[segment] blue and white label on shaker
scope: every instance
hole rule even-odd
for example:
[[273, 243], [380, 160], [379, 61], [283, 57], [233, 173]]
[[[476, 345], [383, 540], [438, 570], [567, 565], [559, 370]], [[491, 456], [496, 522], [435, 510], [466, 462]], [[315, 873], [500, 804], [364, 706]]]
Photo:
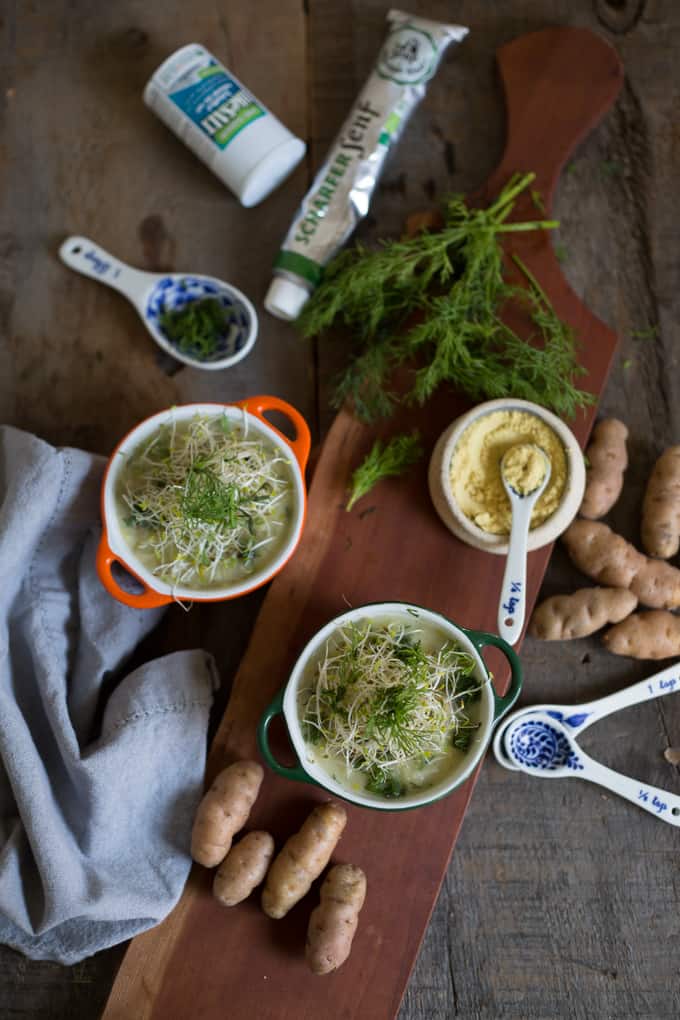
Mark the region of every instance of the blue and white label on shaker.
[[177, 90], [170, 92], [168, 97], [219, 149], [225, 149], [238, 133], [255, 120], [265, 115], [267, 111], [236, 81], [229, 76], [221, 65], [211, 59], [207, 66], [191, 71], [183, 77], [184, 82], [189, 78], [189, 83]]

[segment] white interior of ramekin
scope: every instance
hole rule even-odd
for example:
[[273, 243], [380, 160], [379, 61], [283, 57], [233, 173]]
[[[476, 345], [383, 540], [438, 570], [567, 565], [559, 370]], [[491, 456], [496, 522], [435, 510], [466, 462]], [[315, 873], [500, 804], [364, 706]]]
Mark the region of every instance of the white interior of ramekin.
[[553, 542], [569, 525], [578, 511], [585, 488], [585, 466], [582, 451], [572, 431], [560, 418], [539, 405], [520, 399], [504, 398], [479, 404], [454, 421], [440, 438], [433, 453], [432, 464], [437, 460], [437, 465], [431, 469], [429, 480], [430, 488], [435, 506], [444, 522], [459, 538], [476, 547], [500, 555], [508, 552], [508, 536], [489, 533], [480, 528], [462, 512], [456, 501], [449, 483], [449, 470], [456, 446], [469, 426], [479, 418], [497, 411], [519, 411], [529, 413], [540, 419], [557, 434], [565, 450], [567, 462], [567, 478], [563, 495], [557, 510], [541, 524], [529, 532], [528, 550], [532, 551]]
[[[483, 755], [490, 738], [494, 719], [494, 698], [488, 673], [479, 653], [467, 635], [444, 616], [418, 606], [400, 602], [387, 602], [367, 605], [349, 611], [333, 619], [309, 641], [294, 666], [284, 695], [283, 712], [291, 741], [302, 766], [309, 776], [329, 791], [344, 799], [363, 806], [384, 810], [401, 810], [421, 806], [432, 802], [451, 792], [468, 778]], [[314, 752], [305, 742], [299, 721], [298, 706], [298, 694], [307, 666], [315, 657], [325, 643], [341, 627], [367, 619], [373, 622], [402, 622], [412, 627], [420, 620], [437, 628], [449, 638], [457, 641], [475, 660], [477, 677], [482, 685], [479, 728], [475, 732], [468, 750], [448, 777], [428, 789], [392, 800], [368, 793], [351, 790], [333, 779], [314, 759]]]
[[[131, 431], [121, 442], [111, 457], [104, 486], [103, 505], [107, 541], [110, 548], [123, 567], [127, 567], [151, 589], [161, 594], [169, 595], [178, 600], [218, 600], [243, 594], [273, 577], [288, 559], [299, 541], [304, 521], [305, 492], [302, 472], [290, 446], [275, 428], [269, 426], [252, 414], [237, 406], [208, 403], [195, 403], [167, 409], [147, 419]], [[279, 449], [289, 462], [294, 486], [294, 513], [288, 537], [275, 559], [271, 561], [260, 571], [256, 571], [236, 583], [219, 587], [190, 587], [183, 585], [171, 585], [154, 575], [130, 547], [123, 535], [119, 523], [115, 497], [117, 481], [129, 455], [164, 423], [172, 420], [183, 421], [197, 416], [218, 417], [225, 415], [231, 420], [242, 422], [246, 417], [248, 429], [261, 435]]]

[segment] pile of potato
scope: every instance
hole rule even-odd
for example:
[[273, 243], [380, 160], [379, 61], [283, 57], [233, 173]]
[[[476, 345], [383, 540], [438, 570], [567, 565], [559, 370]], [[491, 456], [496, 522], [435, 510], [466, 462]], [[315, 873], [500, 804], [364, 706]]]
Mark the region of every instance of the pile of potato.
[[[572, 560], [579, 569], [602, 586], [546, 599], [534, 612], [529, 629], [531, 635], [544, 640], [563, 640], [587, 636], [608, 624], [613, 624], [603, 637], [605, 646], [614, 653], [640, 659], [661, 659], [680, 654], [680, 617], [671, 611], [680, 607], [680, 570], [663, 561], [675, 555], [680, 547], [680, 445], [667, 449], [657, 461], [648, 481], [642, 509], [641, 538], [646, 556], [600, 521], [614, 506], [622, 489], [627, 460], [626, 441], [629, 432], [623, 422], [609, 418], [597, 424], [587, 451], [587, 483], [580, 511], [581, 518], [574, 521], [564, 534], [563, 541]], [[638, 605], [648, 607], [648, 611], [635, 611]]]
[[[246, 899], [258, 885], [265, 881], [261, 899], [262, 910], [271, 918], [282, 918], [305, 896], [326, 867], [346, 825], [346, 810], [333, 800], [319, 805], [313, 809], [300, 830], [290, 837], [275, 858], [273, 837], [266, 831], [251, 831], [233, 846], [233, 838], [245, 825], [259, 792], [263, 778], [263, 767], [254, 761], [240, 761], [224, 769], [217, 777], [199, 805], [192, 830], [191, 855], [196, 862], [210, 868], [219, 866], [213, 882], [213, 894], [224, 907], [232, 907]], [[339, 864], [330, 869], [320, 889], [320, 903], [311, 914], [306, 941], [306, 959], [314, 974], [326, 974], [338, 968], [348, 958], [366, 893], [366, 877], [361, 868], [352, 864]]]

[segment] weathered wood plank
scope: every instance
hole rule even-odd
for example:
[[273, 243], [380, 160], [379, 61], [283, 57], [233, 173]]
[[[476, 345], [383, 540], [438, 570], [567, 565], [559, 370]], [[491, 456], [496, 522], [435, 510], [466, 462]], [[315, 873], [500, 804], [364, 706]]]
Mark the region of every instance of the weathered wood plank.
[[[0, 27], [0, 183], [0, 420], [35, 431], [55, 443], [70, 443], [107, 454], [126, 429], [161, 407], [187, 400], [230, 400], [269, 390], [290, 400], [314, 423], [316, 402], [313, 358], [286, 326], [261, 311], [259, 339], [251, 355], [232, 370], [213, 374], [182, 368], [173, 376], [132, 309], [117, 294], [71, 273], [55, 258], [58, 245], [67, 233], [85, 233], [133, 264], [150, 269], [191, 269], [228, 279], [250, 296], [259, 311], [279, 242], [307, 182], [305, 165], [256, 209], [244, 210], [225, 188], [143, 105], [140, 94], [148, 77], [165, 56], [187, 41], [201, 41], [238, 75], [299, 137], [306, 137], [305, 14], [297, 0], [261, 2], [256, 6], [230, 3], [136, 3], [124, 0], [113, 7], [80, 3], [4, 5]], [[44, 1020], [99, 1016], [125, 948], [118, 947], [68, 969], [49, 963], [33, 963], [0, 946], [0, 1014]], [[224, 708], [230, 679], [243, 652], [262, 596], [258, 592], [226, 607], [204, 606], [199, 614], [173, 609], [138, 658], [179, 647], [205, 646], [215, 653], [225, 683], [217, 711]]]
[[192, 39], [202, 40], [302, 137], [306, 134], [305, 102], [306, 78], [304, 16], [296, 0], [258, 5], [259, 17], [254, 20], [247, 5], [198, 3], [188, 7], [177, 2], [140, 6], [130, 2], [94, 9], [88, 4], [52, 4], [48, 10], [23, 4], [4, 18], [4, 52], [6, 176], [1, 215], [0, 282], [8, 322], [0, 395], [3, 420], [31, 429], [51, 440], [106, 452], [136, 421], [172, 403], [198, 399], [238, 399], [253, 389], [273, 389], [311, 416], [314, 410], [313, 368], [309, 352], [296, 342], [286, 326], [262, 312], [258, 342], [250, 356], [233, 369], [215, 374], [183, 367], [171, 377], [160, 367], [166, 364], [131, 307], [116, 294], [67, 270], [54, 255], [59, 242], [69, 233], [86, 233], [120, 257], [142, 267], [184, 269], [216, 275], [242, 288], [259, 306], [270, 277], [270, 267], [305, 180], [304, 166], [270, 198], [254, 209], [243, 209], [215, 176], [145, 108], [140, 97], [147, 77], [172, 50]]

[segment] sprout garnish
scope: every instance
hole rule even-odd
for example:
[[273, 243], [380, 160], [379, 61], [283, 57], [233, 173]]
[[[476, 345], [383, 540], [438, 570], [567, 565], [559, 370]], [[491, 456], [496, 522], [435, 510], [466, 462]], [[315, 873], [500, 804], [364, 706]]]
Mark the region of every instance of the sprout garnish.
[[433, 652], [425, 651], [418, 637], [419, 631], [399, 624], [379, 624], [369, 622], [342, 627], [327, 644], [309, 685], [301, 693], [302, 728], [309, 743], [323, 746], [324, 753], [343, 760], [347, 768], [367, 774], [368, 788], [385, 796], [399, 796], [403, 790], [390, 769], [418, 760], [426, 764], [442, 757], [454, 747], [465, 750], [471, 733], [478, 726], [465, 713], [466, 701], [480, 691], [473, 658], [450, 640]]
[[242, 577], [256, 568], [256, 557], [282, 535], [287, 522], [287, 498], [291, 489], [287, 459], [274, 447], [256, 435], [248, 438], [246, 416], [242, 425], [224, 415], [210, 418], [198, 415], [188, 422], [178, 423], [172, 419], [135, 451], [122, 475], [120, 497], [128, 512], [125, 523], [137, 532], [135, 550], [150, 555], [152, 572], [171, 584], [210, 584], [235, 568]]

